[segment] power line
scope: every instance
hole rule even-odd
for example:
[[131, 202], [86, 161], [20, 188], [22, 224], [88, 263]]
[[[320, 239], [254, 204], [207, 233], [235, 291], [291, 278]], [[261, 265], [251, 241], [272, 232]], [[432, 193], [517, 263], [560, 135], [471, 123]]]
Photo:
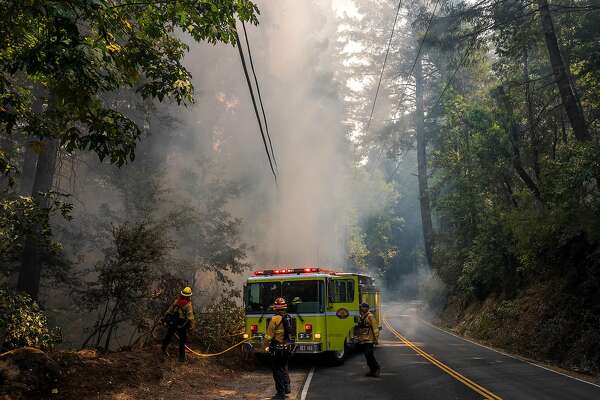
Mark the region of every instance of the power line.
[[263, 119], [265, 125], [265, 129], [268, 140], [271, 153], [276, 169], [278, 167], [270, 135], [266, 116], [263, 104], [262, 99], [261, 93], [254, 67], [253, 59], [250, 47], [247, 33], [245, 25], [243, 21], [241, 21], [244, 33], [250, 64], [256, 87], [261, 110], [262, 111]]
[[248, 72], [248, 71], [239, 36], [236, 29], [235, 37], [239, 53], [245, 76], [250, 93], [255, 113], [258, 123], [260, 131], [264, 146], [268, 159], [271, 170], [276, 183], [277, 181], [277, 175], [275, 171], [267, 143], [267, 142], [258, 110], [254, 93]]
[[383, 64], [379, 78], [377, 87], [370, 114], [368, 122], [366, 127], [365, 132], [368, 132], [372, 119], [377, 99], [381, 84], [382, 79], [386, 65], [394, 33], [398, 17], [402, 2], [402, 0], [400, 0], [397, 9], [392, 29], [388, 43]]

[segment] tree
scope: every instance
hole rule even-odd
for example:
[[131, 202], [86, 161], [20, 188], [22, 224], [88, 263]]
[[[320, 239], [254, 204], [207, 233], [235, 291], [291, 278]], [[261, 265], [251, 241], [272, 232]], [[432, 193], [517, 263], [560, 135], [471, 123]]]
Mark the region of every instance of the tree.
[[424, 84], [423, 80], [422, 61], [420, 57], [416, 60], [415, 69], [415, 120], [416, 130], [417, 152], [418, 179], [419, 185], [419, 197], [425, 252], [427, 261], [429, 266], [433, 267], [433, 250], [434, 242], [433, 235], [433, 230], [428, 182], [427, 167], [428, 160], [427, 155], [427, 140], [425, 130], [425, 122], [423, 98]]
[[[41, 224], [35, 224], [26, 239], [23, 251], [23, 262], [19, 274], [17, 290], [28, 293], [32, 298], [37, 299], [39, 290], [43, 257], [44, 253], [40, 247], [39, 241], [44, 237]], [[38, 207], [43, 210], [49, 210], [49, 203], [47, 195], [51, 190], [54, 177], [55, 167], [58, 149], [58, 139], [51, 139], [44, 142], [44, 147], [38, 159], [34, 184], [33, 189], [34, 194], [33, 198]]]
[[538, 0], [538, 4], [540, 13], [540, 24], [543, 31], [551, 65], [554, 76], [565, 110], [570, 122], [577, 140], [585, 141], [591, 138], [586, 125], [585, 117], [581, 108], [576, 92], [574, 83], [570, 75], [569, 67], [562, 56], [554, 26], [552, 15], [547, 0]]
[[[85, 289], [77, 292], [87, 312], [100, 311], [91, 333], [81, 347], [86, 347], [90, 341], [94, 340], [94, 347], [108, 351], [114, 334], [118, 327], [125, 322], [133, 324], [138, 332], [148, 328], [153, 328], [159, 321], [161, 311], [182, 284], [168, 269], [174, 269], [170, 262], [170, 254], [175, 244], [167, 237], [168, 221], [158, 222], [146, 221], [134, 224], [125, 224], [112, 228], [113, 247], [105, 250], [105, 258], [95, 266], [98, 279], [87, 283]], [[155, 302], [159, 302], [159, 307], [152, 307]], [[163, 290], [166, 293], [156, 293]]]
[[[178, 103], [191, 103], [193, 90], [189, 73], [181, 63], [188, 46], [174, 34], [178, 29], [200, 42], [236, 44], [235, 19], [257, 23], [257, 8], [250, 0], [214, 0], [200, 3], [193, 1], [132, 3], [127, 1], [105, 0], [79, 0], [67, 3], [38, 1], [26, 2], [5, 0], [0, 5], [0, 127], [2, 136], [22, 136], [26, 143], [33, 137], [42, 144], [44, 151], [37, 165], [33, 196], [39, 200], [38, 191], [47, 192], [51, 189], [57, 148], [67, 152], [86, 150], [96, 153], [100, 160], [107, 158], [119, 167], [134, 158], [135, 147], [141, 136], [141, 129], [126, 113], [115, 109], [105, 100], [107, 95], [125, 89], [132, 89], [142, 98], [171, 99]], [[39, 286], [40, 257], [36, 254], [33, 236], [25, 254], [19, 287], [36, 297]], [[5, 176], [15, 168], [3, 150], [0, 154], [0, 165]], [[36, 104], [46, 105], [40, 113]], [[25, 169], [32, 163], [26, 160]]]

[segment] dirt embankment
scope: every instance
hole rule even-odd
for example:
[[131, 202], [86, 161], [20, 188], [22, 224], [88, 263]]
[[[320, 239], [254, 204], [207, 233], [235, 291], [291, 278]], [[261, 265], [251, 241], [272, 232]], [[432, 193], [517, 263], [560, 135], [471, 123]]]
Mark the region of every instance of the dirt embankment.
[[465, 304], [461, 299], [451, 298], [437, 323], [463, 335], [508, 352], [597, 378], [600, 373], [600, 310], [582, 297], [566, 289], [563, 281], [555, 280], [536, 284], [513, 298], [505, 298], [498, 296], [490, 296], [486, 300]]
[[[140, 350], [119, 352], [102, 355], [92, 351], [51, 353], [50, 358], [60, 369], [60, 374], [51, 381], [41, 384], [43, 392], [33, 390], [36, 382], [29, 382], [30, 387], [26, 389], [23, 385], [12, 388], [8, 387], [8, 381], [0, 382], [0, 400], [25, 399], [42, 399], [79, 400], [83, 399], [106, 400], [129, 400], [138, 399], [159, 400], [184, 399], [188, 400], [239, 399], [260, 400], [271, 398], [274, 392], [271, 374], [268, 369], [240, 359], [238, 355], [234, 354], [225, 358], [213, 359], [202, 359], [190, 357], [186, 363], [178, 363], [174, 356], [162, 361], [160, 351], [158, 347]], [[294, 399], [300, 390], [306, 374], [305, 370], [291, 370], [293, 392], [289, 399]], [[18, 382], [17, 372], [13, 365], [11, 379]], [[5, 365], [4, 370], [9, 371], [12, 367]]]

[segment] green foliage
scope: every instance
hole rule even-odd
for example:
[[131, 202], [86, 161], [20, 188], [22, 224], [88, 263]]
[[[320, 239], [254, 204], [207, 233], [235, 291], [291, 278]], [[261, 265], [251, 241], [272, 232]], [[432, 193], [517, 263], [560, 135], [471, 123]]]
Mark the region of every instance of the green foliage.
[[206, 351], [216, 351], [221, 350], [240, 340], [241, 334], [244, 330], [245, 316], [244, 308], [240, 304], [240, 291], [232, 289], [225, 289], [221, 295], [207, 307], [205, 311], [197, 314], [197, 320], [191, 336], [200, 343]]
[[[141, 135], [141, 130], [132, 118], [105, 101], [106, 96], [124, 89], [134, 90], [144, 98], [172, 99], [178, 103], [191, 103], [193, 92], [190, 74], [181, 63], [188, 46], [175, 34], [181, 30], [197, 41], [235, 44], [236, 18], [256, 24], [258, 9], [250, 0], [231, 0], [144, 2], [89, 0], [62, 2], [1, 0], [0, 5], [0, 129], [1, 134], [59, 138], [67, 151], [89, 150], [119, 166], [134, 158], [135, 146]], [[7, 171], [7, 159], [2, 155], [0, 165], [2, 173]]]
[[[514, 156], [511, 152], [509, 133], [503, 127], [503, 114], [492, 111], [491, 103], [474, 99], [467, 101], [458, 95], [455, 101], [447, 105], [447, 134], [436, 143], [438, 148], [432, 156], [437, 170], [434, 188], [436, 209], [443, 224], [442, 240], [438, 247], [438, 257], [450, 261], [441, 266], [440, 276], [449, 284], [468, 296], [483, 299], [492, 292], [510, 293], [529, 278], [561, 269], [565, 254], [574, 242], [583, 241], [593, 253], [599, 244], [597, 230], [599, 213], [597, 179], [599, 168], [598, 145], [590, 143], [585, 144], [570, 142], [556, 146], [554, 157], [542, 157], [537, 182], [541, 195], [541, 201], [536, 198], [528, 185], [514, 176]], [[596, 265], [589, 259], [588, 266]]]
[[49, 272], [58, 272], [57, 267], [66, 267], [65, 261], [62, 256], [62, 248], [60, 244], [52, 240], [52, 233], [49, 223], [50, 214], [56, 213], [61, 214], [65, 219], [70, 219], [71, 205], [63, 201], [63, 195], [56, 193], [51, 193], [46, 195], [50, 200], [50, 209], [42, 209], [31, 197], [9, 196], [0, 199], [0, 268], [1, 274], [7, 276], [16, 271], [20, 263], [26, 239], [35, 226], [41, 226], [41, 236], [37, 238], [44, 255], [47, 264], [51, 267]]
[[486, 310], [467, 322], [463, 328], [467, 330], [471, 336], [484, 340], [488, 340], [500, 336], [506, 336], [506, 341], [510, 343], [512, 335], [510, 332], [511, 326], [509, 322], [519, 317], [519, 311], [517, 306], [514, 302], [508, 301], [503, 301], [492, 308]]
[[15, 163], [4, 149], [0, 148], [0, 179], [4, 178], [8, 180], [8, 185], [13, 187], [14, 183], [14, 175], [16, 171]]
[[348, 258], [352, 265], [361, 270], [367, 270], [368, 267], [367, 262], [367, 258], [369, 255], [369, 250], [365, 243], [365, 235], [358, 226], [353, 226], [351, 230], [350, 236], [348, 242]]
[[38, 348], [44, 350], [48, 350], [61, 341], [61, 332], [58, 328], [53, 329], [49, 328], [47, 318], [45, 312], [27, 294], [19, 293], [15, 293], [5, 288], [0, 288], [0, 345], [3, 351], [25, 346]]
[[[400, 290], [403, 295], [410, 296], [415, 294], [417, 288], [414, 284], [418, 268], [418, 243], [421, 236], [416, 193], [416, 180], [410, 173], [410, 168], [414, 167], [414, 152], [409, 152], [400, 160], [386, 162], [381, 170], [373, 170], [371, 165], [357, 169], [356, 180], [356, 196], [358, 200], [351, 215], [346, 246], [347, 256], [350, 268], [373, 274], [380, 278], [387, 288]], [[407, 285], [406, 276], [413, 274]]]

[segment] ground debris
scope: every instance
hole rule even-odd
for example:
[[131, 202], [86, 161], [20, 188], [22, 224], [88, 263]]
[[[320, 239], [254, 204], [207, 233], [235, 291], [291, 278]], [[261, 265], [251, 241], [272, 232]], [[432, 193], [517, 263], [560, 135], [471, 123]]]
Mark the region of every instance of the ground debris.
[[[217, 399], [240, 400], [244, 399], [255, 400], [270, 398], [274, 394], [271, 372], [268, 368], [259, 368], [241, 363], [239, 355], [233, 354], [225, 358], [213, 359], [200, 359], [191, 357], [184, 363], [177, 362], [175, 355], [164, 360], [160, 359], [160, 347], [147, 348], [99, 355], [94, 353], [78, 352], [67, 352], [54, 355], [63, 370], [63, 377], [58, 396], [52, 396], [51, 399], [72, 400], [88, 399], [101, 400], [128, 400], [132, 399], [163, 400], [178, 398], [189, 400], [210, 400]], [[298, 393], [307, 372], [303, 369], [291, 372], [293, 390]]]
[[25, 347], [10, 351], [0, 355], [0, 398], [7, 398], [12, 400], [25, 399], [35, 397], [46, 398], [53, 393], [57, 393], [61, 371], [59, 365], [43, 351], [33, 348]]

